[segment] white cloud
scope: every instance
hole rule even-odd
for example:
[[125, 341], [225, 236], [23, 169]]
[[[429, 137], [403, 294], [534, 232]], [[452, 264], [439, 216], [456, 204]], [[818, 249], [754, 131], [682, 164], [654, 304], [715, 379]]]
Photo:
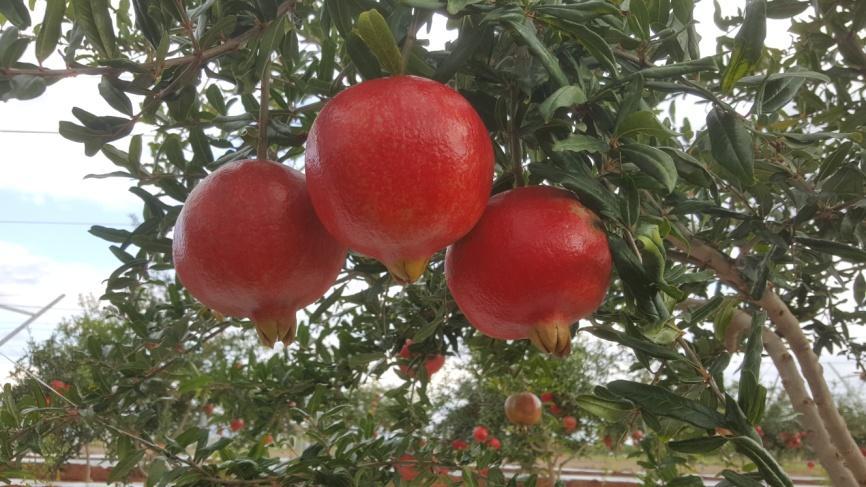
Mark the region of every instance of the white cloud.
[[[33, 253], [22, 245], [0, 241], [0, 304], [14, 306], [29, 312], [34, 312], [61, 294], [66, 294], [65, 298], [34, 322], [27, 331], [23, 331], [0, 348], [1, 353], [16, 359], [24, 350], [29, 337], [39, 340], [47, 338], [59, 321], [80, 311], [79, 296], [103, 294], [104, 286], [101, 281], [107, 277], [111, 270], [69, 260], [60, 260]], [[0, 309], [0, 337], [5, 336], [25, 320], [28, 316]], [[11, 367], [7, 360], [0, 358], [0, 381], [6, 377]]]

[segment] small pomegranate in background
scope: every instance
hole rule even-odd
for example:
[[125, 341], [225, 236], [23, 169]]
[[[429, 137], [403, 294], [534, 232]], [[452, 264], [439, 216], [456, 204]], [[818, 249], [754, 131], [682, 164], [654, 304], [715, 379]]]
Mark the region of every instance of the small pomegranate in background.
[[754, 427], [755, 431], [759, 437], [763, 438], [765, 435], [763, 428], [759, 425], [757, 425]]
[[420, 474], [417, 468], [417, 460], [412, 454], [402, 454], [394, 464], [395, 470], [402, 480], [407, 481], [414, 481]]
[[458, 306], [471, 325], [487, 336], [502, 340], [530, 339], [537, 348], [557, 356], [568, 355], [571, 345], [571, 325], [594, 312], [601, 305], [609, 286], [612, 264], [608, 241], [599, 218], [584, 206], [569, 192], [551, 187], [535, 186], [514, 189], [493, 196], [477, 225], [463, 238], [448, 248], [445, 269], [447, 284]]
[[815, 464], [814, 461], [808, 461], [807, 463], [807, 467], [809, 470], [813, 470], [815, 468]]
[[603, 437], [603, 444], [610, 450], [614, 449], [613, 448], [613, 441], [612, 437], [608, 434]]
[[262, 445], [264, 446], [268, 446], [274, 444], [274, 439], [273, 437], [270, 433], [265, 435], [262, 439]]
[[555, 398], [554, 394], [551, 392], [545, 392], [540, 395], [540, 400], [544, 403], [550, 403], [554, 402]]
[[553, 403], [549, 405], [549, 410], [551, 414], [556, 415], [560, 415], [562, 411], [561, 410], [561, 409], [557, 404]]
[[579, 425], [579, 421], [575, 417], [571, 416], [564, 416], [561, 421], [563, 429], [566, 433], [571, 433], [575, 431]]
[[284, 165], [265, 160], [242, 160], [225, 164], [198, 183], [187, 199], [177, 219], [172, 250], [177, 276], [192, 295], [209, 308], [228, 316], [253, 319], [262, 344], [272, 347], [277, 340], [289, 344], [294, 339], [297, 310], [316, 301], [332, 285], [344, 262], [347, 249], [326, 232], [313, 211], [303, 174]]
[[485, 426], [479, 425], [474, 427], [472, 433], [473, 437], [477, 442], [482, 443], [486, 441], [489, 435], [489, 431]]
[[451, 443], [452, 450], [453, 449], [457, 451], [461, 451], [467, 449], [470, 445], [465, 441], [461, 439], [454, 439]]
[[62, 380], [55, 379], [50, 381], [50, 386], [59, 393], [64, 394], [70, 389], [70, 386]]
[[[410, 339], [406, 339], [406, 340], [398, 355], [405, 363], [399, 364], [399, 369], [403, 375], [412, 378], [416, 376], [416, 371], [409, 366], [408, 362], [412, 360], [413, 355], [409, 348], [414, 342]], [[445, 356], [440, 354], [430, 356], [425, 360], [424, 365], [428, 377], [430, 377], [441, 369], [445, 361]]]
[[202, 407], [202, 411], [207, 415], [205, 416], [212, 416], [212, 415], [214, 411], [214, 405], [211, 403], [207, 403]]
[[535, 425], [541, 421], [542, 413], [542, 404], [540, 399], [534, 394], [530, 392], [522, 392], [509, 395], [505, 402], [505, 414], [509, 421], [514, 424], [526, 426]]
[[244, 428], [245, 426], [245, 421], [240, 418], [236, 418], [231, 420], [229, 427], [232, 432], [237, 432]]
[[495, 450], [499, 450], [501, 447], [501, 443], [499, 439], [495, 437], [493, 437], [488, 440], [487, 439], [486, 445], [490, 448]]
[[412, 283], [423, 273], [430, 256], [465, 235], [477, 222], [489, 197], [493, 179], [494, 153], [488, 130], [470, 103], [450, 87], [431, 80], [410, 76], [394, 76], [365, 81], [346, 89], [332, 98], [320, 112], [309, 132], [306, 148], [306, 173], [313, 205], [324, 226], [339, 240], [354, 250], [381, 261], [399, 283]]
[[631, 437], [634, 443], [636, 444], [640, 442], [643, 439], [644, 435], [643, 431], [639, 430], [635, 430], [631, 432]]

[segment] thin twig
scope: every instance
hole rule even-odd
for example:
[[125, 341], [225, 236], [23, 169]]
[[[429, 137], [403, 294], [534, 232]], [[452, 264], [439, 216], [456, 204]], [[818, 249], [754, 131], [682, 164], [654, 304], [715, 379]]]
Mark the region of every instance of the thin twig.
[[261, 79], [260, 94], [260, 101], [258, 125], [258, 137], [257, 158], [260, 160], [268, 160], [268, 126], [269, 122], [270, 68], [270, 60], [266, 60]]

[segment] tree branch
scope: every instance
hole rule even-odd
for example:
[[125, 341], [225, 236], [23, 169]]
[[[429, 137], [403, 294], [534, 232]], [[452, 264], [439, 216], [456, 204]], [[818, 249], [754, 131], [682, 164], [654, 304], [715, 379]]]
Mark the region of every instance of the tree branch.
[[[781, 338], [769, 329], [765, 328], [762, 335], [765, 349], [771, 358], [780, 376], [784, 388], [794, 408], [801, 416], [800, 420], [805, 428], [807, 433], [806, 438], [822, 465], [829, 475], [833, 485], [838, 486], [857, 486], [858, 484], [852, 473], [844, 464], [838, 450], [833, 444], [815, 403], [806, 390], [805, 385], [792, 356], [787, 350]], [[740, 310], [736, 310], [734, 320], [742, 319], [751, 322], [751, 316]]]
[[[860, 485], [866, 485], [866, 458], [862, 455], [845, 422], [835, 405], [830, 390], [823, 376], [822, 367], [797, 319], [769, 283], [761, 298], [757, 300], [748, 299], [766, 310], [778, 333], [788, 341], [812, 393], [817, 408], [833, 443], [838, 449]], [[689, 241], [683, 241], [671, 235], [666, 238], [675, 247], [685, 254], [686, 259], [701, 267], [713, 270], [721, 281], [732, 287], [745, 296], [749, 295], [750, 286], [729, 257], [707, 244], [695, 238], [687, 237]], [[682, 228], [682, 235], [689, 234]]]
[[[235, 37], [228, 40], [222, 44], [193, 55], [181, 56], [161, 61], [139, 64], [137, 70], [151, 71], [174, 66], [190, 64], [197, 62], [201, 63], [224, 54], [238, 49], [248, 41], [260, 36], [270, 23], [260, 23]], [[72, 77], [80, 75], [114, 75], [130, 70], [106, 66], [82, 66], [63, 69], [52, 69], [0, 68], [0, 75], [5, 76], [28, 75], [49, 78], [59, 78]], [[287, 0], [278, 6], [277, 19], [292, 10], [297, 0]]]

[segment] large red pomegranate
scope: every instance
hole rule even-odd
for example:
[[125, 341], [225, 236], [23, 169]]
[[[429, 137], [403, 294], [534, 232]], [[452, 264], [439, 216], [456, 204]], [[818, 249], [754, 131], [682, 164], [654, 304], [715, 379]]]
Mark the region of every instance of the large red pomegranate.
[[595, 311], [603, 300], [609, 285], [611, 269], [611, 257], [606, 236], [596, 215], [582, 205], [567, 191], [550, 187], [535, 186], [519, 188], [499, 194], [491, 198], [481, 219], [469, 234], [448, 249], [445, 269], [448, 286], [457, 304], [472, 325], [484, 334], [497, 339], [531, 339], [536, 346], [560, 357], [570, 352], [570, 325]]
[[[415, 369], [411, 368], [409, 364], [414, 357], [410, 349], [414, 341], [407, 338], [398, 355], [402, 359], [399, 368], [402, 374], [410, 378], [414, 378], [416, 374]], [[440, 370], [444, 364], [445, 360], [444, 355], [438, 354], [428, 356], [425, 360], [424, 365], [428, 378]]]
[[272, 161], [245, 160], [228, 163], [201, 181], [190, 194], [178, 218], [174, 234], [173, 253], [177, 276], [193, 296], [210, 308], [228, 316], [253, 318], [263, 343], [271, 347], [278, 339], [287, 344], [294, 338], [296, 310], [317, 300], [333, 283], [345, 259], [346, 249], [327, 233], [313, 212], [302, 173]]
[[494, 155], [487, 130], [472, 106], [456, 91], [435, 81], [411, 76], [397, 76], [366, 81], [344, 90], [325, 105], [309, 132], [306, 149], [306, 175], [314, 208], [325, 227], [340, 241], [356, 251], [381, 261], [399, 283], [411, 283], [423, 273], [430, 256], [466, 234], [482, 214], [491, 189]]

